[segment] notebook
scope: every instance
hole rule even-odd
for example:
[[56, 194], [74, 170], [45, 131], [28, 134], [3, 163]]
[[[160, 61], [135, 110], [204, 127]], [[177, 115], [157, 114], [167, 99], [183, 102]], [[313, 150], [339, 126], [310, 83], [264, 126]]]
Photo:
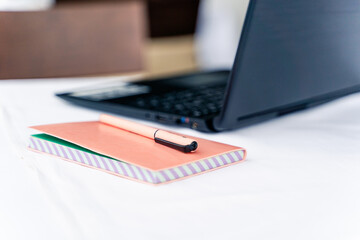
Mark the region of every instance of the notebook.
[[190, 136], [185, 136], [196, 140], [198, 144], [198, 148], [195, 152], [187, 153], [181, 152], [157, 143], [153, 140], [113, 126], [105, 124], [99, 121], [90, 121], [88, 122], [77, 122], [35, 126], [30, 128], [37, 130], [42, 133], [31, 135], [30, 138], [29, 149], [38, 152], [49, 154], [62, 159], [121, 177], [141, 182], [155, 185], [172, 182], [241, 162], [246, 158], [246, 150], [243, 148], [203, 139]]

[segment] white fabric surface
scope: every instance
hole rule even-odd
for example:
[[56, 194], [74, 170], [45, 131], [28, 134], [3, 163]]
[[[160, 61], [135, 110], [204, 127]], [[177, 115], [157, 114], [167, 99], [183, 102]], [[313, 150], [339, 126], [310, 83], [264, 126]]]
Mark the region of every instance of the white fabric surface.
[[[326, 105], [239, 130], [215, 134], [206, 134], [182, 128], [166, 128], [201, 137], [244, 147], [248, 150], [248, 159], [242, 163], [181, 181], [157, 187], [134, 182], [48, 156], [30, 152], [26, 148], [29, 131], [26, 126], [32, 125], [97, 119], [99, 112], [73, 106], [55, 97], [53, 93], [57, 91], [97, 83], [99, 79], [62, 79], [58, 80], [15, 80], [0, 81], [0, 229], [0, 239], [184, 239], [256, 239], [260, 240], [333, 239], [360, 239], [360, 94], [354, 94]], [[114, 81], [112, 77], [104, 81]]]

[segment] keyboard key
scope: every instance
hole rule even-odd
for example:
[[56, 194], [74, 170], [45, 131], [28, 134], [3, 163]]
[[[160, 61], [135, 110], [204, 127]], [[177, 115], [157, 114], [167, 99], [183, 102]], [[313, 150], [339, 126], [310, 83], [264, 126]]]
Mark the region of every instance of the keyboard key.
[[142, 97], [135, 100], [133, 105], [140, 108], [149, 108], [160, 112], [169, 113], [175, 114], [183, 116], [202, 117], [210, 114], [214, 114], [218, 113], [221, 109], [223, 100], [224, 91], [224, 87], [198, 87], [200, 88], [177, 91], [166, 93], [161, 94], [154, 96], [154, 95], [147, 97]]

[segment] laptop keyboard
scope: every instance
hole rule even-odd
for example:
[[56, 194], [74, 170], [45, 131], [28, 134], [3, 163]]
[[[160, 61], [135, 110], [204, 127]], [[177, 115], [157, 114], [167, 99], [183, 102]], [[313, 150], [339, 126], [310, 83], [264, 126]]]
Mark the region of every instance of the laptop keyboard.
[[169, 113], [178, 115], [198, 118], [203, 117], [210, 115], [215, 115], [219, 113], [222, 107], [225, 86], [215, 86], [213, 87], [203, 87], [191, 89], [170, 92], [157, 95], [153, 95], [146, 97], [138, 98], [128, 103], [128, 104], [138, 108], [150, 109], [156, 111], [165, 113]]

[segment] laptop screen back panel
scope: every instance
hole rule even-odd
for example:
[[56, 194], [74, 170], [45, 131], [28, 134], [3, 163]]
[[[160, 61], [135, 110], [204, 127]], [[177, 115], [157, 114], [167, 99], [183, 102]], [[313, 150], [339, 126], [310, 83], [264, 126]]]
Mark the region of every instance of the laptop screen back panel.
[[222, 112], [215, 124], [219, 130], [239, 127], [243, 119], [260, 116], [267, 113], [274, 116], [274, 112], [279, 112], [327, 99], [360, 90], [360, 5], [357, 0], [300, 0], [252, 0], [250, 3], [237, 54], [227, 89], [227, 94]]

